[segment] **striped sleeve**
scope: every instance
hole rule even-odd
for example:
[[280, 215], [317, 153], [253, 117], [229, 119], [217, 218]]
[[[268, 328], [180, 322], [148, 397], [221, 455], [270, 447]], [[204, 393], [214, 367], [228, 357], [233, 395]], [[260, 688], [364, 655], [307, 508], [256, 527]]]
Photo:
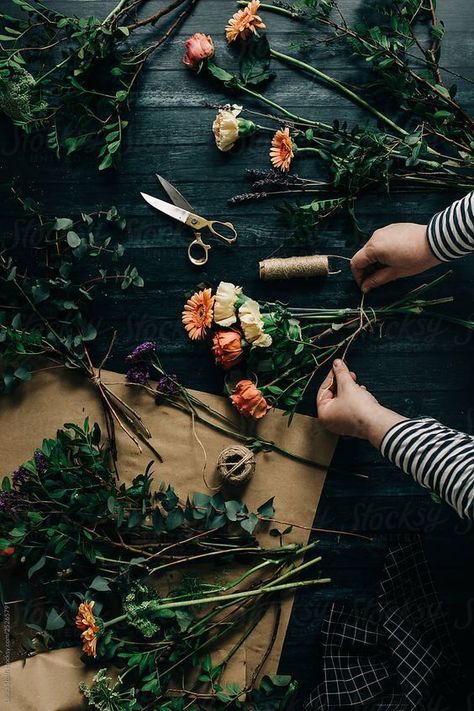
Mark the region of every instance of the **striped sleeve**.
[[423, 486], [431, 490], [453, 507], [461, 517], [474, 519], [474, 437], [449, 428], [430, 418], [407, 419], [396, 424], [385, 434], [380, 447], [382, 454], [406, 473], [410, 474]]
[[429, 223], [427, 233], [429, 246], [436, 257], [441, 261], [449, 261], [466, 255], [474, 250], [474, 191], [463, 198], [455, 202], [448, 208], [434, 216]]

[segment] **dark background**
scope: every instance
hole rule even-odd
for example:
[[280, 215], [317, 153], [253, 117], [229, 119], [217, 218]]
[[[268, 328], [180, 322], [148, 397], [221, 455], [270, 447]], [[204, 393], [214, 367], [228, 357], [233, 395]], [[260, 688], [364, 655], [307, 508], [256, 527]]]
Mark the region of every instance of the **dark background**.
[[[115, 327], [120, 333], [109, 367], [124, 372], [123, 357], [135, 344], [146, 339], [157, 339], [165, 366], [188, 386], [219, 393], [223, 385], [206, 349], [191, 345], [179, 322], [185, 294], [202, 281], [215, 286], [222, 279], [242, 284], [253, 297], [277, 298], [302, 306], [356, 306], [359, 294], [347, 268], [323, 282], [259, 283], [257, 262], [279, 249], [287, 236], [279, 221], [274, 200], [229, 207], [228, 198], [249, 188], [245, 168], [268, 168], [269, 134], [261, 134], [228, 155], [217, 152], [210, 129], [215, 111], [205, 106], [206, 102], [223, 103], [227, 98], [212, 84], [186, 70], [181, 63], [184, 39], [198, 30], [213, 35], [219, 57], [225, 57], [224, 24], [236, 8], [232, 0], [203, 0], [181, 30], [150, 62], [139, 88], [122, 163], [118, 172], [97, 173], [95, 159], [84, 156], [58, 162], [40, 137], [29, 141], [0, 118], [1, 227], [4, 234], [11, 233], [20, 211], [8, 193], [12, 177], [19, 176], [25, 192], [41, 200], [47, 213], [61, 218], [115, 204], [128, 218], [127, 261], [136, 265], [147, 283], [143, 289], [110, 294], [97, 313], [102, 335], [95, 352], [102, 353]], [[369, 532], [375, 537], [372, 544], [348, 538], [322, 537], [323, 573], [332, 577], [332, 585], [298, 594], [281, 661], [281, 672], [293, 674], [307, 691], [320, 678], [318, 628], [327, 603], [335, 599], [363, 608], [373, 600], [387, 543], [395, 534], [421, 533], [437, 585], [450, 615], [455, 642], [470, 671], [474, 661], [472, 638], [474, 610], [472, 532], [446, 505], [433, 502], [428, 493], [386, 462], [367, 443], [342, 438], [333, 465], [348, 469], [348, 475], [329, 473], [314, 526]], [[429, 414], [458, 429], [473, 433], [473, 337], [434, 319], [412, 319], [389, 325], [381, 341], [375, 333], [353, 347], [348, 358], [359, 379], [386, 405], [409, 416]], [[153, 177], [156, 170], [176, 184], [200, 214], [234, 222], [240, 238], [231, 250], [215, 244], [206, 267], [199, 270], [189, 265], [186, 255], [188, 232], [150, 210], [138, 194], [139, 189], [163, 197]], [[351, 125], [369, 117], [321, 83], [276, 64], [277, 78], [265, 93], [291, 110], [330, 123], [336, 118]], [[366, 232], [395, 221], [424, 222], [460, 195], [413, 190], [367, 196], [358, 204], [358, 217]], [[442, 63], [452, 70], [473, 78], [474, 52], [474, 8], [471, 0], [445, 0], [438, 2], [438, 13], [446, 26]], [[467, 317], [473, 316], [473, 260], [469, 258], [453, 265], [454, 276], [441, 290], [456, 297], [450, 313]], [[335, 45], [315, 48], [310, 58], [322, 69], [349, 83], [365, 76], [356, 61]], [[355, 248], [345, 246], [352, 226], [343, 218], [326, 224], [308, 249], [351, 256]], [[301, 39], [299, 24], [267, 13], [270, 40], [275, 49], [288, 50]], [[104, 16], [114, 3], [82, 0], [65, 0], [50, 5], [76, 14]], [[459, 96], [470, 113], [474, 108], [474, 87], [456, 79]], [[341, 4], [350, 18], [365, 5], [363, 0], [344, 0]], [[311, 174], [311, 159], [298, 158], [296, 171]], [[398, 293], [422, 281], [414, 279], [387, 291]], [[313, 414], [314, 387], [301, 411]], [[455, 711], [472, 709], [468, 697]], [[355, 478], [350, 472], [367, 473], [368, 479]], [[279, 255], [295, 251], [284, 246]], [[0, 0], [2, 10], [10, 4]]]

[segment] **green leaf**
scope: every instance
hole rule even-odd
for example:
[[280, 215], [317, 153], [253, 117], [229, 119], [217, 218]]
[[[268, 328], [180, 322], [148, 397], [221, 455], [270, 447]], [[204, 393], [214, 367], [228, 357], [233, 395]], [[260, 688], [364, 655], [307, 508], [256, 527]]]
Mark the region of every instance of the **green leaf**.
[[66, 238], [68, 245], [72, 248], [77, 248], [81, 243], [81, 239], [77, 233], [73, 231], [69, 231], [67, 234]]
[[247, 85], [257, 85], [271, 78], [270, 65], [271, 58], [270, 51], [270, 47], [267, 39], [265, 36], [256, 40], [250, 41], [246, 44], [246, 51], [240, 63], [240, 72], [243, 83]]
[[71, 219], [67, 218], [56, 218], [55, 222], [53, 226], [54, 230], [62, 231], [70, 229], [73, 225], [73, 221]]
[[28, 573], [28, 579], [32, 579], [30, 578], [38, 571], [43, 568], [46, 562], [46, 557], [42, 556], [34, 565], [29, 568]]
[[236, 77], [217, 65], [210, 61], [207, 63], [207, 67], [212, 76], [220, 81], [225, 82], [231, 82], [236, 81]]
[[101, 576], [96, 576], [90, 584], [89, 587], [94, 590], [103, 592], [106, 591], [110, 591], [110, 587], [107, 580]]
[[48, 614], [46, 624], [46, 630], [51, 631], [62, 629], [65, 625], [65, 621], [60, 615], [55, 608], [52, 608]]
[[264, 518], [269, 519], [273, 517], [275, 513], [275, 510], [273, 505], [274, 497], [272, 497], [263, 504], [257, 509], [258, 513]]

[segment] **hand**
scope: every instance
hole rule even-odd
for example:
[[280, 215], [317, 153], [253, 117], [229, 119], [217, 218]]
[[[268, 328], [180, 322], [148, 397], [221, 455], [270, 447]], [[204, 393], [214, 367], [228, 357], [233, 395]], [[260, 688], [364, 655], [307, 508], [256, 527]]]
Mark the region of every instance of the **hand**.
[[350, 262], [354, 278], [364, 293], [402, 277], [412, 276], [442, 263], [434, 255], [429, 246], [427, 236], [427, 226], [413, 223], [395, 223], [375, 231], [365, 246], [356, 253]]
[[369, 440], [378, 449], [386, 432], [395, 424], [406, 418], [380, 405], [374, 396], [369, 393], [365, 387], [358, 385], [355, 373], [351, 372], [343, 361], [338, 359], [334, 361], [332, 369], [319, 389], [317, 396], [317, 402], [318, 416], [323, 425], [330, 431], [336, 434], [347, 435]]

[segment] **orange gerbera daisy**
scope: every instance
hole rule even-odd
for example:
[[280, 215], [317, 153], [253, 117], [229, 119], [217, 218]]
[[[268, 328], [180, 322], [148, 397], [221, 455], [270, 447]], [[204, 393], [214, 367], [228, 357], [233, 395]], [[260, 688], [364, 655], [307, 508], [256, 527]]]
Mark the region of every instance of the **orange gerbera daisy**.
[[285, 173], [289, 170], [292, 158], [294, 157], [293, 146], [288, 126], [285, 128], [277, 131], [273, 137], [270, 152], [271, 161], [274, 167], [278, 168]]
[[247, 6], [237, 11], [229, 20], [225, 29], [227, 41], [232, 42], [238, 38], [247, 39], [253, 34], [257, 35], [257, 29], [266, 29], [266, 26], [257, 14], [260, 4], [260, 0], [250, 0]]
[[101, 630], [92, 611], [94, 605], [94, 601], [80, 603], [75, 621], [77, 628], [82, 631], [81, 637], [83, 644], [82, 650], [89, 656], [96, 657], [97, 633]]
[[213, 321], [213, 312], [214, 296], [211, 295], [211, 289], [209, 288], [195, 293], [186, 303], [182, 315], [182, 322], [191, 340], [195, 340], [204, 338]]

